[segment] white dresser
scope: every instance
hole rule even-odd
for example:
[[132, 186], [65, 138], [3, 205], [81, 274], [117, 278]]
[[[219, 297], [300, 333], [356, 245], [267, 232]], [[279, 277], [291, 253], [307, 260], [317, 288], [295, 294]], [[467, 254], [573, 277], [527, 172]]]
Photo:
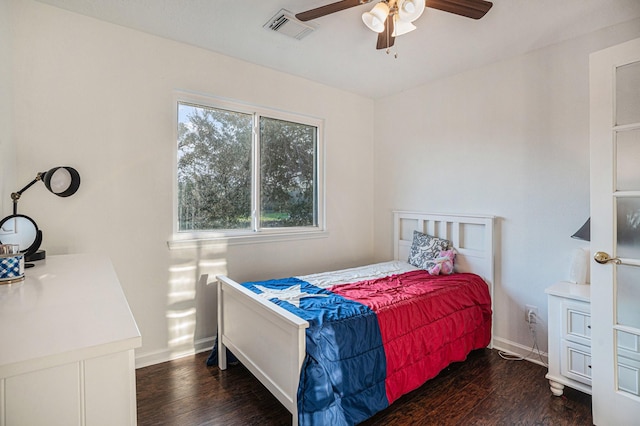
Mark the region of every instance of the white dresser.
[[565, 385], [570, 387], [591, 394], [591, 327], [590, 300], [590, 285], [578, 284], [567, 282], [560, 282], [544, 290], [548, 295], [548, 358], [549, 366], [546, 378], [549, 379], [551, 392], [557, 396], [562, 395]]
[[100, 425], [136, 425], [136, 404], [134, 348], [141, 346], [141, 336], [112, 265], [107, 257], [95, 255], [63, 255], [49, 257], [26, 270], [26, 279], [22, 283], [0, 286], [0, 426], [75, 425], [91, 426]]

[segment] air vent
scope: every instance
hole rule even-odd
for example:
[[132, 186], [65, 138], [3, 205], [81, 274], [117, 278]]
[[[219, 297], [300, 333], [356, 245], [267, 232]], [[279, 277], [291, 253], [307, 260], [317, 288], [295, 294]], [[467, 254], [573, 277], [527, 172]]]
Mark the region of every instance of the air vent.
[[312, 32], [314, 28], [296, 19], [292, 13], [284, 9], [282, 9], [267, 22], [263, 27], [270, 30], [275, 31], [287, 36], [300, 40]]

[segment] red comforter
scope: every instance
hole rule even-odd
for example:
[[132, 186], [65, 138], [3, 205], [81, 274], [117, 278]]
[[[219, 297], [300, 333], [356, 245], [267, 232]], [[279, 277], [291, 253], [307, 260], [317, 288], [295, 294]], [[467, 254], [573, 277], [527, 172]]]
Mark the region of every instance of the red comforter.
[[471, 350], [486, 347], [491, 339], [491, 301], [487, 285], [479, 276], [472, 274], [457, 274], [432, 276], [421, 270], [374, 280], [336, 286], [329, 288], [332, 292], [366, 305], [376, 313], [385, 350], [387, 365], [386, 392], [390, 404], [402, 395], [420, 386], [427, 380], [435, 376], [451, 362], [464, 360]]

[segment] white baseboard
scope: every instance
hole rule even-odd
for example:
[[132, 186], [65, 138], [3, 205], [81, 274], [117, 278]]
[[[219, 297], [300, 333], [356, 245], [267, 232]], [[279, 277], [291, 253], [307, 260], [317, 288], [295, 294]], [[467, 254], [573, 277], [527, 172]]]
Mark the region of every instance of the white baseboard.
[[136, 355], [135, 364], [136, 369], [169, 361], [211, 350], [215, 341], [215, 336], [212, 336], [195, 341], [193, 347], [189, 348], [171, 349], [169, 348], [140, 355]]
[[[197, 340], [192, 348], [180, 349], [181, 350], [165, 349], [145, 354], [137, 355], [135, 361], [136, 369], [169, 361], [211, 350], [215, 342], [215, 336]], [[528, 361], [545, 366], [548, 364], [548, 354], [545, 352], [540, 352], [540, 356], [535, 349], [532, 353], [532, 348], [520, 344], [509, 340], [494, 336], [493, 341], [493, 349], [505, 352], [509, 354], [521, 357]]]
[[509, 354], [521, 357], [528, 361], [539, 365], [546, 366], [548, 365], [548, 353], [540, 351], [540, 354], [535, 348], [533, 351], [531, 346], [528, 347], [509, 340], [494, 336], [493, 341], [493, 349], [499, 350]]

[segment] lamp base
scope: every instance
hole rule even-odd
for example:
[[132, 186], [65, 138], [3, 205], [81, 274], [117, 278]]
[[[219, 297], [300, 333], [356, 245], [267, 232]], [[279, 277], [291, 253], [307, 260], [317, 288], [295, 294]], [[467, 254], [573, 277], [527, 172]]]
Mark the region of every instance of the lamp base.
[[34, 253], [28, 256], [25, 256], [25, 262], [31, 262], [40, 260], [44, 260], [46, 257], [46, 251], [41, 249], [39, 249]]
[[569, 281], [573, 283], [580, 284], [586, 284], [588, 273], [587, 269], [589, 265], [589, 252], [582, 248], [578, 248], [573, 251], [572, 259], [570, 267], [569, 276]]

